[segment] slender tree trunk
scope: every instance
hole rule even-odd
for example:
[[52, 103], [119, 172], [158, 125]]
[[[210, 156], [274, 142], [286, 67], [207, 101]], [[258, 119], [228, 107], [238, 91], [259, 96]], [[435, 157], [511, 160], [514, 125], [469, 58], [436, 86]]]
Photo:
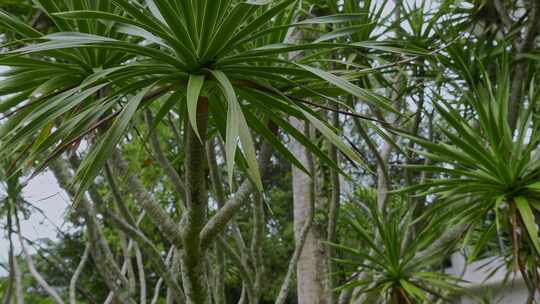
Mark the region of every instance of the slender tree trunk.
[[[166, 263], [162, 258], [160, 252], [154, 243], [144, 235], [145, 234], [136, 227], [138, 226], [132, 226], [124, 220], [111, 212], [106, 213], [108, 219], [121, 231], [132, 239], [128, 246], [128, 252], [130, 252], [133, 246], [135, 249], [140, 248], [141, 254], [144, 253], [148, 258], [148, 260], [152, 267], [158, 277], [162, 278], [165, 283], [171, 290], [175, 298], [179, 301], [184, 298], [183, 292], [178, 284], [176, 279], [173, 273], [175, 272], [169, 270]], [[143, 282], [141, 288], [145, 285]], [[125, 268], [122, 269], [124, 272]]]
[[524, 89], [529, 83], [529, 78], [530, 64], [528, 59], [523, 58], [524, 53], [532, 53], [536, 48], [536, 39], [540, 30], [540, 2], [536, 0], [532, 0], [527, 8], [529, 17], [524, 29], [523, 37], [515, 38], [514, 46], [517, 58], [517, 62], [514, 67], [511, 85], [510, 100], [508, 112], [508, 120], [511, 131], [515, 131], [521, 109], [524, 105]]
[[136, 242], [135, 245], [135, 253], [137, 269], [138, 274], [139, 278], [140, 302], [142, 304], [146, 304], [147, 300], [147, 290], [146, 277], [144, 267], [144, 262], [143, 258], [142, 253], [138, 244]]
[[[136, 293], [135, 292], [137, 283], [136, 284], [135, 272], [132, 261], [132, 257], [131, 250], [128, 250], [128, 244], [132, 244], [125, 235], [124, 233], [120, 232], [119, 237], [121, 246], [121, 250], [126, 268], [127, 277], [129, 285], [129, 289], [132, 294]], [[133, 246], [129, 247], [132, 248]]]
[[91, 244], [87, 243], [83, 254], [81, 258], [81, 260], [74, 273], [70, 281], [69, 288], [69, 303], [72, 304], [77, 304], [76, 297], [76, 286], [79, 278], [88, 260], [90, 252], [90, 245]]
[[[170, 268], [171, 266], [171, 271], [174, 273], [180, 273], [180, 263], [179, 258], [180, 254], [178, 249], [175, 249], [173, 253]], [[181, 303], [185, 303], [185, 296], [180, 298], [181, 299], [175, 298], [173, 290], [169, 287], [167, 290], [166, 300], [165, 303], [168, 304]]]
[[9, 275], [7, 283], [2, 300], [2, 304], [8, 304], [12, 303], [13, 293], [13, 289], [15, 281], [15, 257], [14, 246], [12, 237], [13, 233], [12, 215], [13, 207], [13, 198], [9, 198], [8, 200], [10, 204], [8, 208], [7, 217], [8, 239], [9, 243]]
[[15, 280], [15, 289], [16, 303], [19, 304], [23, 304], [25, 303], [24, 298], [23, 286], [21, 269], [20, 268], [17, 260], [15, 256], [13, 256], [13, 271], [16, 273], [14, 274]]
[[188, 304], [205, 304], [207, 300], [207, 293], [203, 251], [201, 250], [200, 233], [206, 222], [207, 202], [207, 196], [205, 184], [205, 172], [206, 168], [205, 145], [208, 114], [208, 101], [206, 97], [200, 97], [198, 102], [197, 115], [197, 123], [201, 138], [199, 139], [190, 124], [186, 122], [186, 159], [185, 163], [186, 179], [186, 203], [187, 207], [182, 217], [181, 224], [183, 247], [181, 258], [182, 274], [184, 289]]
[[[219, 175], [219, 169], [217, 164], [215, 146], [218, 140], [215, 137], [214, 140], [207, 143], [206, 146], [207, 156], [213, 195], [220, 209], [225, 205], [226, 201], [225, 195]], [[216, 266], [213, 271], [214, 275], [214, 293], [213, 295], [215, 304], [225, 304], [225, 261], [223, 248], [217, 241], [214, 246], [216, 261]]]
[[[329, 212], [327, 228], [327, 241], [330, 243], [336, 243], [337, 239], [337, 224], [339, 216], [341, 187], [340, 186], [339, 172], [332, 170], [330, 174], [331, 182], [331, 196], [329, 206]], [[333, 276], [335, 270], [335, 263], [331, 260], [335, 254], [334, 250], [330, 245], [327, 248], [328, 259], [327, 287], [327, 304], [332, 304], [336, 303], [336, 298], [337, 294], [332, 290], [335, 288], [336, 281]], [[337, 149], [334, 145], [330, 145], [329, 150], [329, 157], [337, 164], [339, 165]], [[332, 123], [335, 127], [339, 127], [339, 116], [337, 112], [331, 112], [332, 119]], [[339, 105], [334, 105], [337, 110]]]
[[[157, 304], [158, 300], [160, 299], [161, 287], [162, 286], [164, 281], [162, 277], [161, 277], [156, 284], [154, 288], [154, 294], [150, 303], [153, 304]], [[166, 266], [170, 268], [172, 261], [175, 249], [173, 246], [169, 251], [166, 258], [165, 263]]]
[[24, 239], [22, 235], [19, 219], [17, 214], [15, 213], [16, 222], [17, 228], [17, 234], [19, 239], [20, 245], [25, 257], [29, 271], [36, 281], [42, 287], [52, 300], [58, 304], [64, 304], [64, 302], [56, 290], [48, 284], [48, 283], [38, 271], [36, 268], [31, 255], [28, 251], [24, 243]]
[[295, 241], [295, 248], [292, 256], [289, 263], [288, 269], [283, 282], [280, 288], [280, 291], [276, 300], [274, 304], [283, 304], [286, 302], [289, 291], [295, 271], [306, 241], [308, 234], [310, 231], [313, 220], [313, 214], [314, 208], [312, 205], [301, 230], [299, 239]]
[[[325, 248], [320, 227], [313, 224], [306, 237], [305, 242], [297, 266], [297, 291], [299, 304], [314, 304], [323, 303], [327, 299], [325, 282], [327, 273], [326, 269], [327, 265], [326, 260]], [[292, 172], [294, 212], [294, 227], [295, 241], [300, 242], [302, 234], [302, 228], [310, 213], [311, 206], [316, 206], [314, 202], [315, 198], [313, 181], [311, 177], [298, 168], [293, 167]], [[313, 163], [310, 155], [304, 146], [297, 141], [291, 140], [290, 150], [305, 168], [313, 168]], [[295, 118], [290, 118], [291, 125], [307, 134], [309, 131], [305, 123]]]
[[254, 303], [258, 304], [262, 294], [264, 269], [264, 260], [263, 253], [265, 229], [264, 204], [262, 196], [258, 193], [255, 196], [253, 210], [253, 233], [251, 247], [251, 256], [252, 254], [255, 273], [254, 292], [255, 299]]

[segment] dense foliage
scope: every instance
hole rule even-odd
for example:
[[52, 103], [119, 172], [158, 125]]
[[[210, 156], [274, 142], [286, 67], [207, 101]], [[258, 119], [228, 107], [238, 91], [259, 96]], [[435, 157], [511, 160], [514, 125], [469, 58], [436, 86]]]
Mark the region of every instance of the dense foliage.
[[[8, 245], [0, 285], [1, 303], [194, 303], [295, 303], [308, 304], [393, 303], [449, 303], [463, 297], [489, 302], [491, 294], [470, 291], [462, 273], [450, 272], [454, 257], [465, 254], [466, 262], [489, 261], [512, 278], [518, 272], [531, 302], [540, 294], [540, 215], [540, 132], [538, 79], [540, 3], [534, 0], [511, 1], [451, 0], [426, 1], [318, 0], [63, 0], [0, 1], [0, 196], [0, 225]], [[20, 223], [42, 210], [23, 196], [28, 180], [45, 171], [51, 172], [72, 203], [65, 216], [69, 231], [59, 230], [56, 240], [37, 240], [20, 232]]]

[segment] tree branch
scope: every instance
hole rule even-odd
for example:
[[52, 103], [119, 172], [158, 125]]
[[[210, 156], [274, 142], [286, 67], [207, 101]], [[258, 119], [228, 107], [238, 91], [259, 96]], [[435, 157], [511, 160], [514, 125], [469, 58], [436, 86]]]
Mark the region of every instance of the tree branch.
[[507, 8], [504, 5], [501, 0], [494, 0], [494, 5], [499, 17], [506, 28], [506, 29], [510, 29], [514, 26], [514, 22], [510, 17], [507, 12]]
[[522, 55], [535, 49], [535, 42], [540, 26], [540, 4], [536, 1], [532, 1], [532, 6], [529, 12], [529, 19], [525, 28], [523, 38], [516, 48], [516, 53], [517, 62], [514, 68], [511, 85], [511, 93], [508, 114], [508, 120], [510, 128], [513, 132], [515, 130], [520, 111], [523, 105], [523, 91], [524, 87], [527, 83], [527, 78], [529, 73], [530, 65], [528, 61]]
[[112, 163], [115, 169], [120, 175], [125, 177], [126, 186], [131, 192], [136, 200], [146, 212], [152, 222], [166, 239], [178, 248], [182, 248], [182, 242], [181, 231], [177, 224], [153, 197], [150, 193], [149, 194], [135, 175], [129, 172], [127, 164], [118, 151], [115, 151]]
[[16, 222], [17, 228], [17, 233], [21, 247], [25, 257], [27, 264], [28, 268], [30, 272], [37, 282], [54, 301], [58, 304], [64, 304], [63, 300], [59, 295], [47, 282], [43, 277], [37, 270], [34, 265], [32, 257], [29, 253], [24, 242], [23, 237], [21, 231], [19, 219], [17, 214], [15, 213]]
[[218, 237], [217, 240], [223, 249], [229, 256], [237, 266], [239, 270], [240, 274], [243, 278], [243, 282], [247, 292], [248, 297], [251, 301], [255, 302], [254, 288], [253, 284], [254, 278], [253, 274], [243, 258], [221, 237]]
[[160, 278], [163, 278], [166, 285], [170, 288], [177, 299], [184, 298], [184, 295], [181, 288], [177, 283], [173, 275], [168, 270], [168, 268], [155, 245], [138, 229], [132, 226], [113, 212], [107, 209], [106, 214], [108, 219], [119, 229], [140, 245], [140, 248], [149, 256], [149, 260], [152, 266]]
[[[155, 130], [151, 130], [149, 134], [149, 138], [151, 147], [155, 154], [156, 159], [161, 167], [162, 168], [172, 184], [175, 190], [183, 200], [185, 198], [186, 190], [185, 186], [183, 182], [175, 168], [170, 163], [162, 149], [160, 142]], [[153, 119], [151, 111], [146, 109], [145, 114], [145, 118], [148, 125], [151, 126], [153, 123]], [[180, 206], [183, 210], [184, 205], [180, 202]]]
[[90, 252], [90, 247], [91, 247], [89, 243], [87, 243], [79, 264], [78, 265], [70, 281], [69, 288], [69, 303], [72, 304], [77, 304], [76, 297], [76, 288], [77, 282], [88, 260]]
[[[255, 191], [255, 187], [249, 179], [246, 179], [240, 186], [237, 191], [232, 197], [206, 224], [200, 234], [202, 248], [207, 248], [215, 239], [220, 232], [224, 230], [224, 229], [253, 191]], [[262, 173], [263, 179], [266, 174], [266, 168], [269, 163], [272, 152], [272, 148], [269, 143], [265, 142], [262, 146], [259, 158], [259, 166], [263, 172]]]
[[[102, 277], [110, 290], [114, 292], [118, 299], [124, 303], [135, 304], [130, 294], [128, 287], [128, 283], [125, 278], [121, 275], [121, 271], [115, 261], [109, 246], [104, 237], [100, 227], [96, 219], [96, 212], [92, 203], [83, 196], [80, 205], [82, 214], [85, 219], [88, 230], [89, 241], [92, 247], [92, 257]], [[70, 186], [72, 176], [65, 161], [58, 158], [49, 163], [49, 167], [55, 176], [60, 186], [73, 198], [76, 194], [76, 190]]]

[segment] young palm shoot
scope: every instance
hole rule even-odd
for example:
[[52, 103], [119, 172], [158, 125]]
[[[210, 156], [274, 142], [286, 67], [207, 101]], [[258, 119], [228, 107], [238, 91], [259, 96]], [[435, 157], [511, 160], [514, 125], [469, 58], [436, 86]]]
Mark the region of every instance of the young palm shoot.
[[[426, 303], [430, 302], [434, 299], [447, 299], [447, 294], [461, 292], [459, 285], [460, 280], [445, 273], [442, 267], [444, 257], [449, 248], [441, 247], [431, 250], [431, 244], [440, 236], [442, 225], [436, 221], [431, 222], [412, 239], [408, 237], [413, 221], [412, 212], [406, 208], [406, 204], [402, 200], [384, 216], [377, 210], [375, 201], [366, 200], [364, 208], [353, 204], [347, 205], [345, 209], [347, 221], [358, 237], [358, 246], [353, 247], [345, 244], [332, 244], [343, 257], [335, 261], [345, 269], [346, 275], [351, 279], [338, 289], [355, 288], [359, 294], [367, 294], [377, 299], [386, 299], [387, 303], [397, 304]], [[359, 279], [359, 273], [369, 273], [368, 279]], [[379, 239], [379, 243], [375, 243], [374, 239]]]

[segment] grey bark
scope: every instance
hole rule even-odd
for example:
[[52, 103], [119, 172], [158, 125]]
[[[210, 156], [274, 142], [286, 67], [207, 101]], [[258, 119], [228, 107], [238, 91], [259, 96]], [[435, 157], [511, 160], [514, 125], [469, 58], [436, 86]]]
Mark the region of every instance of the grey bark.
[[138, 274], [139, 278], [140, 302], [142, 304], [146, 304], [147, 298], [147, 291], [146, 276], [144, 268], [144, 263], [142, 254], [139, 246], [136, 242], [135, 245], [135, 255]]
[[[323, 239], [320, 232], [313, 228], [308, 230], [305, 240], [302, 240], [305, 224], [314, 213], [315, 203], [315, 199], [314, 186], [312, 178], [300, 169], [293, 167], [292, 172], [294, 215], [294, 228], [295, 242], [304, 242], [297, 266], [297, 291], [299, 304], [312, 304], [323, 303], [327, 298], [325, 282], [327, 273], [326, 268], [326, 258], [325, 247], [322, 243]], [[313, 162], [310, 154], [302, 144], [291, 139], [290, 150], [305, 168], [310, 168], [313, 172]], [[310, 131], [306, 123], [295, 118], [290, 118], [291, 125], [306, 134]]]
[[534, 0], [530, 2], [529, 12], [528, 10], [529, 17], [524, 29], [523, 37], [518, 41], [513, 44], [516, 52], [517, 62], [514, 67], [511, 85], [511, 93], [508, 114], [508, 119], [511, 130], [515, 130], [521, 109], [523, 106], [524, 87], [528, 84], [528, 78], [530, 67], [529, 59], [523, 58], [524, 54], [534, 51], [536, 47], [536, 40], [538, 33], [540, 30], [540, 1]]
[[[173, 253], [171, 264], [171, 269], [172, 273], [177, 274], [175, 273], [180, 273], [180, 263], [179, 259], [180, 253], [179, 255], [179, 250], [175, 250]], [[181, 298], [179, 301], [177, 297], [177, 301], [175, 301], [174, 291], [170, 288], [168, 288], [167, 291], [166, 300], [166, 304], [172, 304], [177, 303], [175, 302], [181, 303], [185, 302], [185, 298]]]
[[[255, 191], [255, 187], [249, 179], [246, 179], [240, 186], [234, 195], [227, 202], [205, 225], [201, 232], [201, 242], [204, 247], [207, 247], [228, 224], [240, 208], [247, 200], [250, 194]], [[260, 170], [262, 170], [261, 175], [263, 179], [267, 175], [268, 165], [272, 152], [272, 147], [269, 143], [265, 142], [262, 146], [258, 161]]]
[[[105, 168], [106, 174], [106, 178], [113, 194], [114, 199], [117, 208], [130, 226], [138, 226], [135, 221], [116, 184], [116, 182], [109, 164], [106, 164]], [[147, 293], [146, 278], [141, 250], [138, 244], [134, 243], [133, 245], [135, 253], [135, 257], [137, 268], [139, 287], [140, 303], [145, 304], [146, 302]], [[122, 241], [122, 247], [124, 255], [124, 262], [127, 262], [128, 276], [130, 283], [130, 289], [134, 292], [136, 285], [136, 281], [134, 273], [133, 265], [131, 261], [131, 255], [127, 247], [127, 238], [125, 233], [120, 232], [120, 237]]]
[[[4, 294], [2, 298], [2, 304], [9, 304], [12, 302], [14, 282], [15, 280], [15, 274], [14, 265], [15, 257], [13, 240], [12, 235], [13, 237], [13, 230], [12, 217], [13, 205], [8, 207], [7, 216], [8, 239], [9, 245], [9, 271], [8, 284], [5, 290]], [[12, 200], [11, 196], [8, 200]]]
[[13, 256], [13, 267], [15, 283], [15, 293], [17, 304], [24, 304], [24, 294], [23, 289], [22, 274], [17, 260], [15, 256]]
[[[340, 201], [340, 196], [341, 192], [339, 174], [336, 170], [332, 170], [330, 174], [331, 180], [331, 195], [329, 207], [329, 212], [327, 228], [327, 243], [336, 243], [337, 239], [337, 222], [339, 217]], [[334, 250], [331, 246], [327, 246], [328, 261], [327, 286], [327, 304], [332, 304], [336, 303], [336, 294], [333, 290], [336, 284], [336, 280], [334, 279], [333, 274], [335, 271], [335, 264], [332, 260], [335, 254]], [[339, 165], [337, 149], [334, 145], [330, 145], [329, 150], [329, 158]], [[332, 112], [331, 117], [332, 123], [335, 127], [339, 127], [339, 114], [336, 112]], [[336, 104], [335, 106], [336, 110], [338, 107]]]
[[181, 231], [176, 223], [154, 198], [144, 187], [139, 179], [134, 174], [129, 172], [127, 164], [118, 151], [115, 151], [112, 163], [117, 174], [125, 177], [126, 188], [130, 190], [135, 200], [143, 209], [147, 214], [149, 218], [167, 240], [173, 244], [178, 248], [182, 248], [182, 242]]
[[135, 246], [140, 246], [141, 250], [149, 257], [148, 259], [153, 269], [159, 277], [163, 279], [165, 283], [171, 290], [175, 298], [179, 300], [183, 299], [184, 295], [181, 288], [176, 281], [173, 273], [168, 270], [167, 264], [163, 261], [158, 249], [156, 247], [138, 228], [132, 226], [123, 219], [119, 217], [115, 214], [110, 212], [106, 212], [107, 218], [111, 220], [114, 225], [133, 240], [136, 242]]
[[313, 222], [313, 216], [314, 206], [311, 206], [308, 210], [309, 212], [304, 222], [298, 238], [295, 242], [295, 248], [292, 256], [289, 263], [287, 272], [285, 276], [284, 280], [280, 288], [280, 291], [276, 299], [275, 304], [283, 304], [286, 302], [292, 283], [294, 275], [297, 269], [298, 262], [301, 256]]
[[20, 245], [25, 257], [29, 271], [36, 281], [51, 298], [58, 304], [64, 304], [64, 302], [56, 290], [49, 285], [48, 283], [38, 271], [35, 267], [31, 254], [27, 250], [21, 231], [19, 220], [17, 215], [15, 215], [16, 219], [17, 230], [17, 234], [19, 239]]
[[88, 260], [90, 253], [90, 245], [91, 244], [87, 243], [80, 262], [77, 267], [70, 281], [69, 288], [69, 303], [71, 304], [75, 304], [77, 303], [76, 298], [76, 286], [79, 278]]
[[[122, 248], [124, 259], [123, 263], [121, 267], [121, 276], [125, 276], [127, 272], [129, 276], [129, 267], [132, 266], [131, 257], [131, 252], [134, 246], [134, 241], [130, 238], [126, 245], [122, 244]], [[136, 285], [135, 279], [133, 275], [133, 283], [131, 278], [129, 278], [129, 282], [130, 286], [129, 287], [131, 292], [134, 292]], [[139, 226], [145, 215], [144, 210], [139, 216], [135, 224], [135, 228]], [[113, 300], [114, 295], [111, 291], [108, 296], [104, 304], [110, 304]], [[126, 239], [125, 235], [120, 228], [120, 234]], [[108, 209], [104, 210], [104, 215], [108, 215]]]
[[[124, 234], [125, 233], [120, 232], [119, 235], [121, 246], [121, 250], [123, 257], [124, 261], [122, 265], [121, 271], [124, 276], [124, 268], [127, 275], [128, 284], [130, 292], [133, 294], [135, 293], [137, 283], [135, 276], [135, 272], [132, 261], [132, 257], [131, 250], [133, 246], [133, 242], [130, 241]], [[112, 302], [112, 295], [110, 295], [111, 300]]]
[[[161, 288], [163, 284], [163, 280], [164, 281], [162, 277], [160, 277], [157, 282], [154, 288], [154, 294], [150, 303], [153, 304], [157, 304], [158, 300], [159, 300]], [[165, 260], [165, 265], [170, 268], [171, 263], [174, 253], [174, 247], [172, 247], [169, 251]]]
[[259, 302], [263, 288], [264, 262], [263, 251], [265, 230], [264, 205], [263, 199], [261, 195], [257, 193], [255, 196], [253, 210], [253, 233], [251, 247], [251, 254], [255, 270], [254, 287], [254, 295], [257, 300], [256, 304]]
[[[292, 170], [293, 182], [294, 226], [295, 243], [303, 243], [297, 266], [297, 292], [299, 304], [313, 304], [324, 303], [328, 297], [328, 267], [326, 248], [321, 242], [325, 239], [322, 232], [324, 228], [309, 224], [316, 227], [307, 228], [305, 240], [302, 239], [303, 232], [310, 212], [311, 203], [315, 209], [315, 191], [314, 185], [309, 176], [299, 169], [294, 166]], [[308, 160], [309, 154], [302, 144], [292, 139], [290, 149], [293, 154], [302, 164], [306, 168], [313, 168], [313, 162]], [[300, 30], [295, 30], [291, 28], [287, 34], [285, 41], [289, 43], [297, 43], [303, 40], [303, 32]], [[291, 125], [306, 134], [310, 133], [302, 121], [292, 117], [290, 120]], [[302, 52], [291, 52], [289, 55], [289, 60], [295, 60]]]
[[239, 270], [240, 276], [242, 277], [243, 287], [247, 297], [246, 301], [252, 304], [256, 302], [256, 300], [253, 282], [254, 282], [253, 274], [245, 259], [242, 258], [240, 254], [227, 243], [228, 242], [219, 236], [218, 240], [221, 246], [224, 250], [237, 266]]

